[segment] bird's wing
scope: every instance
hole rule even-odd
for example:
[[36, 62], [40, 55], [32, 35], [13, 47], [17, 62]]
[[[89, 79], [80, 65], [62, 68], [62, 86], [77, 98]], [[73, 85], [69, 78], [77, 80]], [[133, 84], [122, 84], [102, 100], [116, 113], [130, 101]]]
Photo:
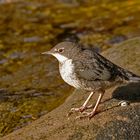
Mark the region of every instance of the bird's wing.
[[112, 63], [100, 55], [96, 53], [94, 53], [90, 51], [86, 51], [79, 56], [80, 61], [76, 61], [76, 64], [77, 62], [75, 69], [78, 77], [79, 75], [79, 78], [83, 78], [84, 79], [93, 81], [96, 80], [107, 81], [112, 78], [112, 74], [111, 72], [114, 66], [113, 63]]

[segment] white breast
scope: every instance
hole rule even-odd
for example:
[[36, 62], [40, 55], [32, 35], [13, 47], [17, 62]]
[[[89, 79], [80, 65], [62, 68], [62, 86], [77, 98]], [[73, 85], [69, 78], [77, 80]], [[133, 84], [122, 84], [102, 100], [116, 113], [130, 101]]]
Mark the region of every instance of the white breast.
[[71, 59], [70, 59], [66, 61], [62, 64], [61, 63], [59, 68], [61, 76], [64, 81], [70, 85], [75, 87], [78, 88], [79, 87], [78, 84], [79, 86], [78, 82], [79, 83], [74, 72], [74, 68], [75, 69]]

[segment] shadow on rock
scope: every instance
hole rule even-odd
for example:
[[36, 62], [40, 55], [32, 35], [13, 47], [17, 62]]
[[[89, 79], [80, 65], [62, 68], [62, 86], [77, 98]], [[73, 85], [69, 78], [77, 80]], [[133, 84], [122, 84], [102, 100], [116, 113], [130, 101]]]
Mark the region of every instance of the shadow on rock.
[[119, 87], [113, 92], [112, 97], [116, 99], [123, 100], [127, 100], [133, 102], [140, 102], [140, 83], [130, 83], [130, 84], [123, 86]]

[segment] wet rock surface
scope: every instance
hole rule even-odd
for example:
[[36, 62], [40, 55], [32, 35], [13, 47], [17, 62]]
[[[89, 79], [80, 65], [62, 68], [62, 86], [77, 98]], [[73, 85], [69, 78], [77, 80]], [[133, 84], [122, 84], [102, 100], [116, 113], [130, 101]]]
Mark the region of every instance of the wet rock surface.
[[[64, 104], [55, 109], [29, 125], [10, 134], [2, 138], [4, 140], [16, 140], [14, 139], [23, 140], [54, 140], [88, 140], [95, 139], [100, 140], [113, 139], [117, 140], [118, 139], [123, 139], [134, 140], [140, 138], [139, 130], [140, 126], [140, 84], [139, 83], [135, 84], [122, 85], [121, 87], [112, 88], [106, 91], [105, 95], [99, 107], [98, 112], [91, 120], [84, 119], [80, 120], [76, 120], [75, 117], [81, 114], [74, 114], [69, 117], [66, 116], [68, 111], [73, 107], [77, 107], [81, 105], [84, 101], [88, 95], [83, 91], [74, 91], [72, 95], [68, 97]], [[140, 65], [140, 50], [140, 38], [136, 38], [131, 40], [126, 41], [118, 45], [114, 46], [103, 53], [104, 57], [105, 56], [115, 63], [119, 64], [124, 67], [140, 75], [139, 65]], [[127, 106], [121, 106], [117, 104], [122, 100], [127, 100], [131, 103]], [[95, 104], [95, 100], [99, 94], [95, 94], [91, 102]], [[133, 51], [131, 50], [133, 47]], [[114, 53], [116, 54], [114, 57]]]

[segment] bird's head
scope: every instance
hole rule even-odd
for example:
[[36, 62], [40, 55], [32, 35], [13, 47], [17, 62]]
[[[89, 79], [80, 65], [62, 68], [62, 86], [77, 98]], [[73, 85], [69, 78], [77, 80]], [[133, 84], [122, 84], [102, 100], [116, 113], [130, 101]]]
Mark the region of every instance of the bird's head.
[[67, 60], [70, 59], [71, 59], [71, 58], [76, 52], [78, 48], [77, 49], [76, 43], [65, 41], [66, 42], [62, 42], [53, 47], [51, 50], [43, 53], [41, 54], [50, 54], [57, 58], [60, 63], [62, 63]]

